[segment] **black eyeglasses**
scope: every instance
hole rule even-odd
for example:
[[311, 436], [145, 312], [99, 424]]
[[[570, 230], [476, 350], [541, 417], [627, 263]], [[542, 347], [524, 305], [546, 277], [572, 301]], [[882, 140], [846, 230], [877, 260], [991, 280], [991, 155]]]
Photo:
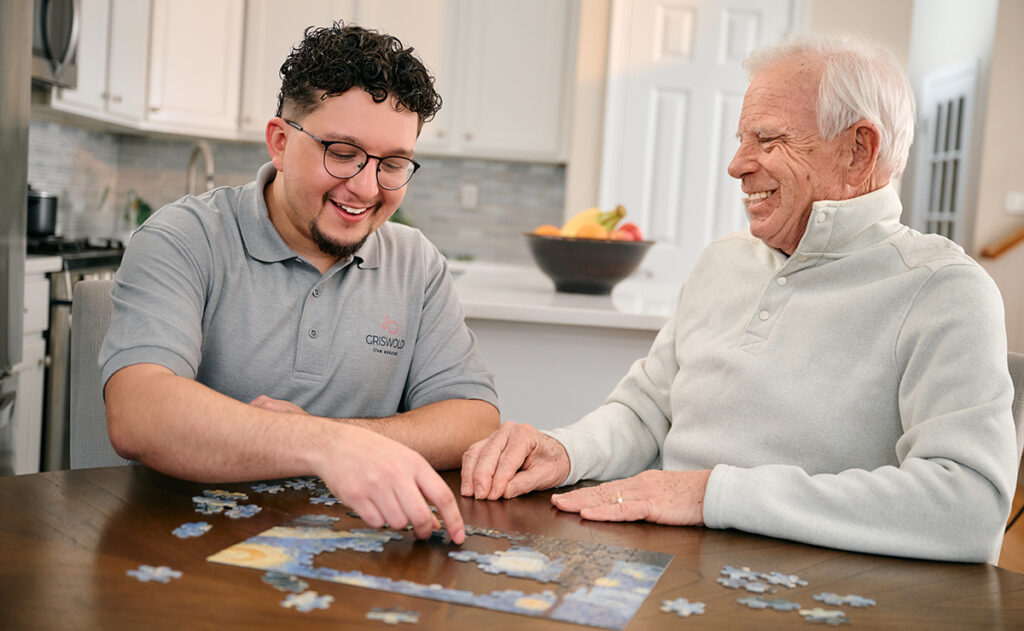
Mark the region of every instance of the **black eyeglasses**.
[[405, 156], [386, 156], [382, 157], [369, 154], [359, 146], [343, 141], [325, 141], [306, 130], [297, 123], [286, 119], [282, 119], [289, 125], [306, 134], [322, 145], [324, 149], [323, 164], [328, 174], [338, 179], [349, 179], [361, 172], [372, 158], [377, 160], [376, 178], [379, 186], [386, 190], [396, 190], [405, 186], [421, 165]]

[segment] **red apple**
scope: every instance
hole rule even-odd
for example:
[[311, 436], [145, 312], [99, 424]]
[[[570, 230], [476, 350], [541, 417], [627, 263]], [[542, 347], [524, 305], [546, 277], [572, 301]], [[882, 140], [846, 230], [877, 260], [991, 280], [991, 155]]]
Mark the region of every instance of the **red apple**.
[[642, 232], [637, 225], [631, 222], [626, 222], [616, 227], [610, 236], [613, 240], [622, 240], [639, 241], [643, 240]]

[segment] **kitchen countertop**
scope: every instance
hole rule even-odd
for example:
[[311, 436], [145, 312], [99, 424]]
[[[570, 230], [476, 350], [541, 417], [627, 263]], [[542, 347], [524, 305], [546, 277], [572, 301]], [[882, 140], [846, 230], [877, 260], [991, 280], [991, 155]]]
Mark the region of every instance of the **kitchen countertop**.
[[673, 312], [681, 285], [645, 278], [642, 270], [619, 283], [610, 296], [604, 296], [556, 292], [552, 281], [534, 266], [478, 262], [448, 261], [466, 318], [532, 323], [658, 331]]

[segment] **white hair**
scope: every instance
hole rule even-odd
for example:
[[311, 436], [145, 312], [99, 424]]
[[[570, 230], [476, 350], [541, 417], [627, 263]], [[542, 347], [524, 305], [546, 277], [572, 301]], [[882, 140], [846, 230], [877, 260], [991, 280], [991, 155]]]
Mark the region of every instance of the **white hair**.
[[880, 134], [880, 147], [878, 166], [893, 178], [899, 177], [905, 168], [914, 133], [915, 115], [914, 97], [906, 74], [889, 51], [866, 40], [845, 36], [801, 36], [756, 50], [744, 61], [743, 66], [751, 77], [790, 58], [804, 56], [820, 59], [824, 66], [819, 87], [816, 108], [819, 135], [826, 140], [832, 140], [859, 120], [867, 120], [876, 126]]

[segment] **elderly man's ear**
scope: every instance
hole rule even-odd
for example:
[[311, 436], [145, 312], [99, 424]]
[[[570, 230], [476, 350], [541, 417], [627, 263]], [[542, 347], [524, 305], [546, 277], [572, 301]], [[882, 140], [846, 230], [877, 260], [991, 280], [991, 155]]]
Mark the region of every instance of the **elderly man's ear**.
[[872, 123], [862, 120], [851, 126], [847, 131], [849, 138], [849, 161], [846, 173], [846, 185], [853, 190], [868, 192], [886, 183], [879, 180], [884, 177], [887, 181], [887, 176], [876, 172], [877, 162], [879, 154], [880, 140], [878, 129]]

